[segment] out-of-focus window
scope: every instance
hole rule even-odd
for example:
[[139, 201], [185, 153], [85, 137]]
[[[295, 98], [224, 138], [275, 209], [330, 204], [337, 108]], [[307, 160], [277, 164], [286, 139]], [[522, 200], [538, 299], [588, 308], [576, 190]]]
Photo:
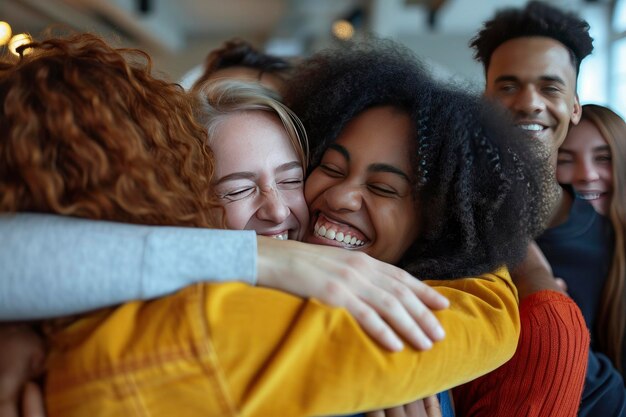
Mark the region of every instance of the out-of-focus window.
[[612, 88], [609, 99], [611, 107], [618, 112], [621, 116], [626, 118], [626, 0], [616, 0], [613, 11], [611, 52], [611, 72], [610, 76]]

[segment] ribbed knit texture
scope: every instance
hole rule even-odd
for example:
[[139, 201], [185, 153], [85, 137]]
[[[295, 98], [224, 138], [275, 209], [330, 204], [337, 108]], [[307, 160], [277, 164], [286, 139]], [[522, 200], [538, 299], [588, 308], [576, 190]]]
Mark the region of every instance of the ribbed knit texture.
[[535, 293], [525, 298], [520, 304], [521, 334], [516, 353], [511, 360], [491, 373], [454, 389], [454, 400], [457, 416], [462, 417], [494, 416], [511, 417], [575, 417], [578, 411], [585, 377], [590, 337], [580, 310], [570, 298], [558, 292], [545, 290]]

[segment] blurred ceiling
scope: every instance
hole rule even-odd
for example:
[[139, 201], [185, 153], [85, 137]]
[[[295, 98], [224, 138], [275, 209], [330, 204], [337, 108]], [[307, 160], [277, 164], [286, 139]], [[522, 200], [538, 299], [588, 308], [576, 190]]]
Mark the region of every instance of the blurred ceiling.
[[[195, 57], [197, 63], [211, 49], [233, 36], [239, 36], [265, 48], [268, 52], [279, 55], [303, 55], [328, 42], [331, 37], [331, 24], [337, 19], [348, 19], [359, 29], [370, 31], [386, 37], [418, 36], [422, 33], [463, 36], [468, 39], [496, 9], [507, 6], [522, 6], [527, 0], [0, 0], [0, 21], [10, 22], [14, 33], [27, 32], [35, 36], [53, 25], [80, 31], [89, 31], [118, 38], [122, 45], [144, 49], [159, 60], [163, 67], [175, 74], [190, 69], [190, 57]], [[587, 0], [545, 0], [557, 5], [573, 8]], [[605, 3], [611, 0], [597, 0]]]

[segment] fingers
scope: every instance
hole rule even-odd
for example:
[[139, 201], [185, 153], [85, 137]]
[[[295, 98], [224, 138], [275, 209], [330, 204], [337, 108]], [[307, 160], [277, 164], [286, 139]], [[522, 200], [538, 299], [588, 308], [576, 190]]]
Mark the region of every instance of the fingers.
[[557, 284], [562, 290], [562, 291], [566, 292], [567, 290], [567, 285], [565, 281], [561, 278], [556, 277], [555, 280]]
[[365, 302], [371, 306], [393, 329], [398, 335], [402, 337], [410, 344], [417, 349], [422, 350], [427, 350], [433, 347], [433, 340], [437, 340], [435, 335], [443, 337], [443, 329], [438, 333], [436, 329], [440, 327], [438, 322], [432, 313], [408, 289], [396, 287], [391, 289], [391, 293], [378, 289], [362, 296]]
[[431, 349], [433, 342], [441, 340], [445, 337], [445, 331], [431, 310], [432, 306], [438, 309], [448, 307], [449, 301], [432, 288], [403, 271], [385, 264], [387, 275], [383, 275], [371, 281], [374, 286], [372, 292], [364, 297], [373, 308], [382, 315], [398, 334], [406, 339], [414, 348], [422, 350]]
[[357, 297], [350, 295], [345, 305], [345, 307], [352, 315], [367, 334], [373, 339], [390, 351], [398, 351], [402, 350], [404, 346], [402, 341], [387, 323], [381, 317], [374, 309]]
[[430, 309], [437, 310], [448, 308], [450, 304], [448, 299], [433, 288], [407, 273], [401, 270], [398, 279], [401, 283], [408, 287], [422, 302], [425, 305]]
[[[391, 290], [392, 294], [399, 300], [410, 315], [412, 320], [412, 324], [421, 331], [417, 333], [423, 333], [428, 338], [431, 343], [442, 340], [445, 336], [445, 331], [429, 307], [419, 295], [412, 291], [407, 287], [400, 287], [399, 284], [394, 284]], [[413, 278], [424, 293], [430, 294], [432, 292], [438, 294], [436, 291], [414, 278]], [[413, 346], [419, 349], [424, 348], [412, 343]], [[447, 304], [448, 302], [445, 297], [441, 297]], [[428, 287], [428, 291], [424, 290]]]
[[398, 407], [393, 407], [385, 410], [385, 416], [388, 417], [406, 417], [410, 416], [406, 413], [404, 406], [400, 406]]
[[366, 417], [385, 417], [385, 410], [374, 410], [376, 411], [371, 411], [365, 414]]
[[41, 389], [38, 385], [32, 382], [28, 382], [25, 386], [22, 401], [22, 417], [45, 417], [45, 410], [43, 397]]
[[427, 417], [442, 417], [442, 413], [439, 402], [437, 396], [432, 396], [424, 399], [424, 406], [426, 413]]

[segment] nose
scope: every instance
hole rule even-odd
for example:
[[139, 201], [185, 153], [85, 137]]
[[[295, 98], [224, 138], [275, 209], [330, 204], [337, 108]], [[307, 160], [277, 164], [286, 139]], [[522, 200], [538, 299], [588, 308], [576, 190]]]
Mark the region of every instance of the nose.
[[325, 191], [325, 199], [329, 208], [336, 211], [358, 211], [362, 205], [362, 189], [357, 185], [351, 184], [345, 181], [343, 183], [337, 184]]
[[595, 181], [600, 178], [599, 173], [593, 161], [588, 161], [584, 160], [586, 161], [582, 161], [577, 165], [574, 180], [580, 183], [587, 183]]
[[261, 220], [269, 221], [274, 223], [279, 224], [286, 220], [290, 213], [290, 210], [279, 191], [272, 187], [267, 190], [263, 190], [260, 197], [262, 200], [260, 205], [255, 215]]
[[538, 114], [545, 110], [545, 103], [541, 95], [534, 86], [526, 86], [521, 88], [514, 98], [512, 105], [512, 110], [519, 114], [526, 115], [531, 115]]

